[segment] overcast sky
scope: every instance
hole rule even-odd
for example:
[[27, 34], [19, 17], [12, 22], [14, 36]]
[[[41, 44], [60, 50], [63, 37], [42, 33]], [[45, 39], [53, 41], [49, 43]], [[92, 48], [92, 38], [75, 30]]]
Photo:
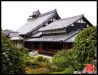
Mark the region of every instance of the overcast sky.
[[28, 18], [32, 13], [32, 12], [37, 10], [39, 9], [41, 13], [46, 13], [44, 12], [50, 11], [56, 8], [58, 13], [59, 14], [61, 18], [65, 18], [78, 15], [84, 14], [85, 18], [86, 17], [95, 27], [97, 23], [97, 2], [93, 1], [94, 2], [87, 1], [87, 2], [85, 1], [83, 2], [79, 1], [80, 2], [73, 1], [75, 2], [68, 1], [70, 2], [66, 1], [60, 1], [62, 2], [58, 1], [59, 2], [55, 1], [54, 2], [52, 1], [53, 2], [47, 1], [46, 2], [40, 1], [42, 2], [38, 1], [37, 2], [35, 1], [28, 1], [30, 2], [24, 1], [25, 2], [21, 1], [15, 1], [17, 2], [13, 1], [14, 2], [8, 1], [9, 2], [5, 1], [2, 1], [1, 10], [2, 10], [1, 13], [2, 17], [1, 15], [1, 21], [2, 29], [7, 29], [16, 30], [25, 24]]

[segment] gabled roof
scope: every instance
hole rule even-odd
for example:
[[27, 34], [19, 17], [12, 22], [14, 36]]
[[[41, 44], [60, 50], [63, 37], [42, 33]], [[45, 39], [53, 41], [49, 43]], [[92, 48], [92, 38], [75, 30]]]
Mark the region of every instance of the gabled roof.
[[27, 21], [27, 23], [19, 29], [17, 30], [19, 34], [25, 35], [26, 34], [34, 30], [39, 26], [41, 26], [45, 24], [46, 22], [47, 24], [47, 21], [51, 19], [54, 15], [54, 13], [52, 13], [47, 15], [41, 16], [35, 20]]
[[75, 36], [79, 31], [80, 30], [75, 30], [77, 31], [73, 31], [68, 34], [64, 35], [54, 35], [46, 36], [42, 36], [38, 38], [32, 38], [26, 39], [23, 41], [30, 42], [65, 42], [69, 39]]
[[19, 35], [25, 35], [33, 31], [42, 26], [50, 20], [53, 16], [57, 16], [58, 19], [60, 19], [59, 15], [57, 13], [56, 9], [53, 10], [39, 15], [40, 16], [36, 19], [27, 21], [25, 24], [26, 25], [24, 25], [16, 31], [20, 32], [19, 33]]
[[84, 15], [79, 15], [77, 16], [71, 17], [63, 19], [60, 19], [53, 22], [47, 26], [43, 27], [44, 28], [39, 29], [39, 31], [43, 31], [56, 29], [62, 28], [66, 27], [70, 25], [76, 21], [82, 18], [83, 16]]
[[49, 11], [40, 15], [41, 16], [50, 15], [48, 14], [55, 13], [59, 19], [61, 17], [57, 14], [57, 10], [55, 9], [50, 11]]

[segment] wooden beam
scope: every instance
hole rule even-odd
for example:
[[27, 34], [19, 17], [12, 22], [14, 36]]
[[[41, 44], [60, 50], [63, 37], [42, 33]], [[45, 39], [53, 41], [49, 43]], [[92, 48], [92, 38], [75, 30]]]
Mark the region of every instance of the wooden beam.
[[94, 26], [84, 17], [83, 16], [83, 20], [86, 21], [87, 24], [88, 22], [89, 26]]

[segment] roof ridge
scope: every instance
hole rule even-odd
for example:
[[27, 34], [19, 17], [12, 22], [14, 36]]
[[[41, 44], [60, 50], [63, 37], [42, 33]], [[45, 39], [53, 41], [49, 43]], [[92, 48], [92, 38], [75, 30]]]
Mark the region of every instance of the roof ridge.
[[[76, 18], [76, 20], [73, 21], [74, 22], [79, 19], [82, 18], [84, 16], [83, 14], [82, 15], [77, 15], [77, 16], [68, 17], [63, 19], [59, 19], [53, 22], [50, 24], [52, 26], [51, 24], [54, 24], [62, 21], [69, 20]], [[47, 26], [44, 27], [38, 31], [42, 31], [44, 29], [44, 30], [47, 30], [47, 28], [46, 28]], [[72, 24], [71, 22], [68, 26]], [[50, 26], [48, 25], [48, 26]], [[64, 26], [63, 27], [64, 27]]]
[[57, 12], [55, 8], [54, 10], [49, 11], [39, 15], [39, 17], [41, 17], [52, 13], [56, 13]]
[[84, 16], [84, 14], [82, 14], [80, 15], [74, 16], [65, 18], [64, 20], [69, 18], [73, 18], [81, 16]]
[[74, 18], [81, 16], [84, 16], [84, 14], [79, 15], [75, 16], [74, 16], [61, 19], [59, 19], [53, 22], [65, 20], [71, 18], [69, 19]]

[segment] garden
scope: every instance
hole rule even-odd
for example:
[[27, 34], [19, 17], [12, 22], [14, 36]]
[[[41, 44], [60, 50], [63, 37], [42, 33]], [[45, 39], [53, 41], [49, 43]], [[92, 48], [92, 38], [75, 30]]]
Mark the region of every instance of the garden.
[[51, 59], [42, 56], [29, 56], [29, 54], [28, 49], [24, 48], [19, 49], [14, 46], [13, 42], [8, 39], [4, 33], [2, 33], [1, 52], [1, 58], [2, 62], [1, 60], [2, 68], [2, 74], [74, 74], [74, 71], [81, 71], [85, 68], [86, 64], [93, 64], [95, 65], [95, 69], [96, 71], [96, 66], [97, 66], [95, 62], [92, 61], [95, 60], [96, 60], [96, 52], [97, 42], [96, 27], [90, 27], [88, 28], [87, 28], [79, 32], [75, 40], [73, 48], [66, 50], [63, 49], [59, 51], [51, 58], [52, 61], [49, 60]]

